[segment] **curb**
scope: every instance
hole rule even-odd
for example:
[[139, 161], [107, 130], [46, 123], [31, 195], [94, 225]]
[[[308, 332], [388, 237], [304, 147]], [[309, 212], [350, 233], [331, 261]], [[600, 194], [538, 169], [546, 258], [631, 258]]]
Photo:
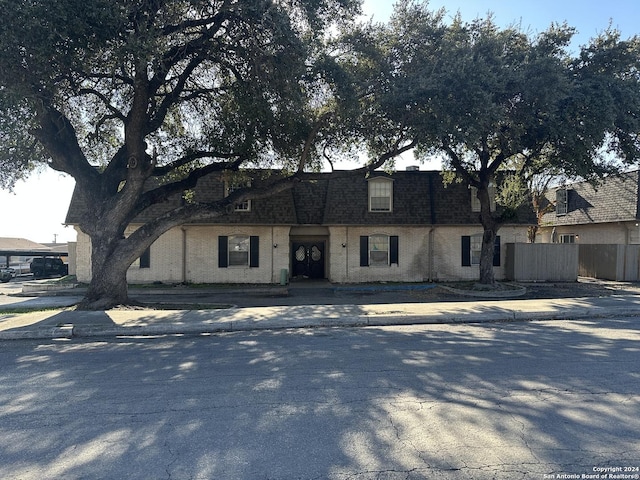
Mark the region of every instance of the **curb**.
[[[146, 288], [129, 288], [129, 296], [133, 298], [146, 295], [160, 295], [167, 294], [179, 296], [195, 296], [210, 295], [215, 296], [219, 295], [240, 294], [250, 295], [254, 294], [273, 295], [289, 295], [289, 288], [280, 286], [265, 286], [267, 287], [247, 288], [234, 288], [225, 290], [207, 289], [192, 289], [152, 287]], [[32, 285], [20, 292], [12, 293], [11, 296], [18, 297], [62, 296], [82, 296], [86, 292], [86, 288], [76, 287], [71, 287], [67, 285], [58, 287], [54, 285], [50, 288], [42, 288], [42, 284]]]
[[73, 325], [62, 325], [64, 326], [48, 327], [38, 327], [34, 329], [19, 329], [0, 332], [0, 340], [43, 339], [70, 339], [74, 337], [74, 329]]
[[88, 338], [105, 337], [134, 337], [174, 335], [200, 335], [230, 332], [324, 328], [348, 328], [448, 324], [519, 323], [548, 320], [572, 320], [606, 318], [617, 316], [640, 316], [640, 309], [623, 307], [614, 309], [595, 308], [574, 309], [564, 312], [523, 312], [512, 310], [479, 315], [419, 315], [363, 317], [344, 318], [326, 317], [314, 319], [300, 319], [269, 321], [241, 320], [216, 322], [215, 324], [197, 323], [187, 325], [181, 324], [164, 323], [159, 325], [133, 326], [107, 326], [103, 327], [66, 324], [54, 327], [40, 327], [32, 329], [19, 329], [0, 332], [0, 340], [27, 340]]

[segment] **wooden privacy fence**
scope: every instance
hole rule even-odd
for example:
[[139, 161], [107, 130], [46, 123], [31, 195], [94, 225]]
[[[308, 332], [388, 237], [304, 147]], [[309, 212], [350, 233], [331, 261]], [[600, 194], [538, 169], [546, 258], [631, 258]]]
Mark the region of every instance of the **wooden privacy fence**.
[[608, 280], [623, 281], [636, 281], [640, 280], [640, 245], [602, 244], [581, 244], [579, 247], [579, 275], [584, 276]]
[[578, 244], [561, 244], [539, 243], [528, 244], [522, 243], [507, 243], [506, 248], [506, 278], [513, 281], [532, 282], [555, 281], [566, 282], [577, 281], [578, 269], [579, 248]]

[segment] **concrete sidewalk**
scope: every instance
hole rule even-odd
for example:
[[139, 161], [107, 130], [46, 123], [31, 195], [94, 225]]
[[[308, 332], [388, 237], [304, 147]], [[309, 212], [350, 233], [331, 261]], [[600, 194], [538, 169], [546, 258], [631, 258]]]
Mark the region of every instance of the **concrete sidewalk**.
[[[76, 303], [80, 297], [44, 297], [20, 299], [8, 306], [6, 299], [3, 306], [7, 313], [0, 313], [0, 340], [87, 337], [148, 336], [186, 334], [191, 335], [208, 333], [296, 328], [377, 326], [448, 323], [504, 322], [563, 319], [591, 319], [606, 317], [640, 315], [640, 295], [614, 295], [605, 297], [566, 298], [525, 300], [507, 299], [487, 301], [344, 305], [311, 305], [232, 308], [197, 310], [156, 310], [122, 309], [94, 312], [67, 310], [61, 307]], [[9, 308], [55, 308], [27, 313], [10, 313]]]

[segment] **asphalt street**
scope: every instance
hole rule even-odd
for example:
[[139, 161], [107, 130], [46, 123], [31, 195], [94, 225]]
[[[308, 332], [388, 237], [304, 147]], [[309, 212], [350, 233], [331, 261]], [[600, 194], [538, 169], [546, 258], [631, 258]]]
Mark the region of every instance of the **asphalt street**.
[[575, 478], [604, 470], [640, 467], [640, 331], [636, 317], [496, 324], [307, 329], [229, 333], [187, 337], [7, 341], [0, 343], [0, 476], [5, 479], [270, 479], [390, 480], [409, 479], [514, 479]]

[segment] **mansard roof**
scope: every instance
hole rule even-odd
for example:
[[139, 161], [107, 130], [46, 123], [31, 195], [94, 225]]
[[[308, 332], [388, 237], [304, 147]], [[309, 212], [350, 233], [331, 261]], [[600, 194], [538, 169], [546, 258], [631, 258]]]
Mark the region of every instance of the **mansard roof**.
[[[457, 183], [445, 185], [440, 171], [402, 171], [389, 174], [377, 171], [368, 177], [343, 174], [346, 172], [310, 174], [292, 188], [271, 197], [252, 200], [250, 211], [235, 211], [215, 218], [207, 223], [220, 224], [303, 225], [462, 225], [479, 224], [479, 213], [471, 211], [471, 190], [465, 185]], [[368, 180], [378, 177], [393, 179], [393, 207], [391, 212], [369, 212]], [[194, 200], [203, 202], [219, 200], [225, 196], [225, 183], [223, 174], [211, 174], [201, 179], [194, 191]], [[135, 223], [143, 223], [168, 210], [181, 204], [181, 196], [175, 196], [165, 202], [155, 205], [136, 218]], [[82, 206], [74, 193], [65, 223], [73, 224], [79, 221]], [[509, 223], [524, 224], [536, 223], [532, 210], [525, 207], [518, 212], [517, 218]], [[261, 181], [258, 174], [253, 184]]]
[[640, 220], [639, 189], [639, 171], [635, 170], [616, 176], [611, 176], [595, 187], [587, 182], [580, 182], [552, 189], [547, 196], [548, 202], [555, 203], [557, 189], [567, 189], [567, 214], [558, 214], [555, 209], [543, 216], [542, 225], [547, 226], [574, 225], [617, 222], [632, 221]]

